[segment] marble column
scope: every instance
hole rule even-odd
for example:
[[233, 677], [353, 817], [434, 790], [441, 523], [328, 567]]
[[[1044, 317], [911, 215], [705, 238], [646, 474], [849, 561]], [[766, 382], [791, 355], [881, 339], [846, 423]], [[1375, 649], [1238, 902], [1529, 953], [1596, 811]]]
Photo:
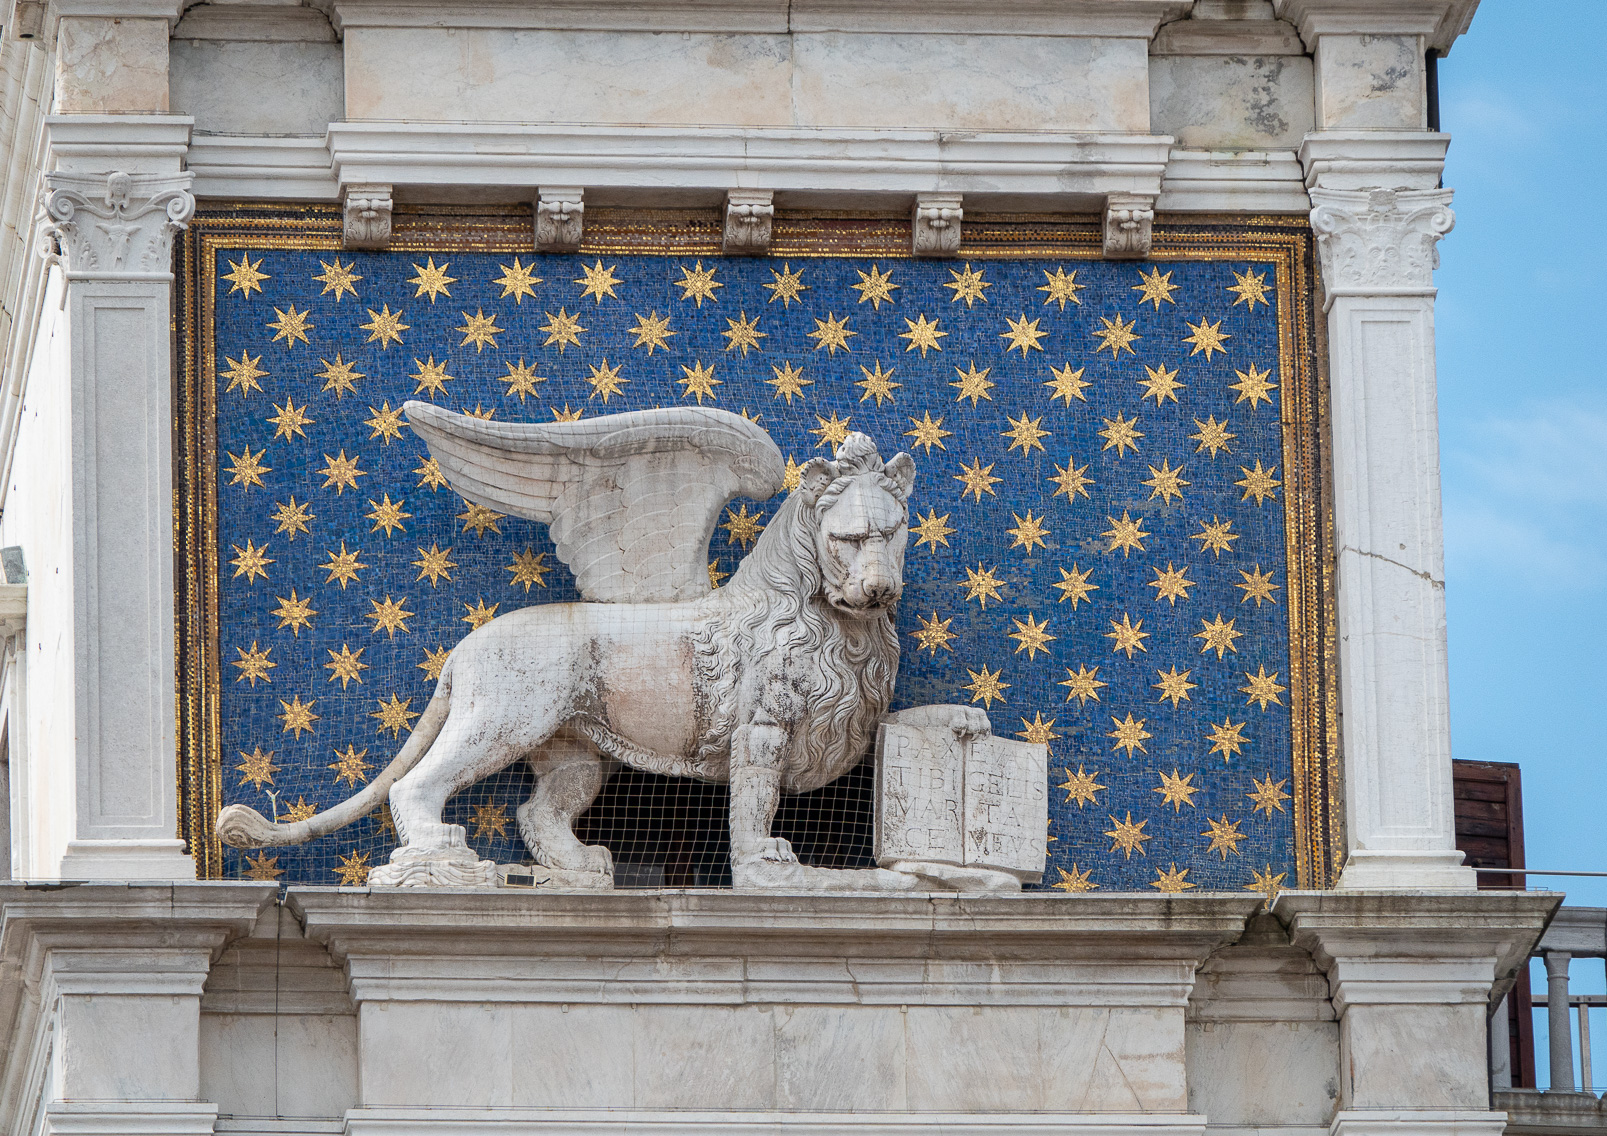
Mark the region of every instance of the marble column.
[[69, 830], [58, 843], [60, 877], [68, 879], [194, 879], [194, 866], [179, 838], [175, 751], [171, 324], [172, 240], [194, 210], [189, 174], [180, 171], [190, 121], [168, 117], [71, 115], [49, 119], [50, 142], [57, 169], [45, 175], [43, 239], [61, 262], [67, 285], [69, 440], [72, 585], [73, 744]]

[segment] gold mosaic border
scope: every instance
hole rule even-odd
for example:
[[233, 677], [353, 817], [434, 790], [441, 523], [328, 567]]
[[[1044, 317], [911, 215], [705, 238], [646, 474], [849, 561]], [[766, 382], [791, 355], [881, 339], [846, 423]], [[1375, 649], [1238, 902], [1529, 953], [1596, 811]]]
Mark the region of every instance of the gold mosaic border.
[[[1312, 236], [1304, 216], [1161, 216], [1155, 221], [1152, 261], [1268, 260], [1275, 268], [1285, 477], [1291, 718], [1297, 882], [1303, 890], [1331, 887], [1342, 861], [1330, 464], [1327, 445], [1326, 348], [1319, 311]], [[179, 827], [203, 879], [221, 877], [223, 859], [212, 825], [222, 802], [218, 639], [215, 277], [216, 251], [267, 248], [326, 251], [340, 248], [342, 220], [338, 207], [242, 204], [204, 206], [181, 239], [176, 256], [179, 383], [176, 430], [177, 679]], [[401, 207], [394, 216], [391, 250], [406, 253], [530, 253], [532, 220], [528, 207], [492, 212], [483, 208]], [[581, 253], [719, 256], [723, 224], [719, 210], [663, 211], [589, 209]], [[967, 214], [960, 257], [974, 261], [1037, 257], [1096, 260], [1102, 257], [1102, 236], [1097, 217]], [[781, 257], [873, 256], [892, 260], [910, 257], [909, 221], [896, 215], [817, 214], [775, 218], [771, 254]]]

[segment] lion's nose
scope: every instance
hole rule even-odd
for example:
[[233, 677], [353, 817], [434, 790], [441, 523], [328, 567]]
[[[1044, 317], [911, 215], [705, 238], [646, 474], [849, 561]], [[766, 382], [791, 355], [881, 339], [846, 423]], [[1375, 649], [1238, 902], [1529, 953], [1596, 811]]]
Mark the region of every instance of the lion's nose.
[[899, 588], [894, 582], [883, 579], [867, 581], [864, 591], [867, 601], [873, 604], [882, 604], [897, 599], [899, 594]]

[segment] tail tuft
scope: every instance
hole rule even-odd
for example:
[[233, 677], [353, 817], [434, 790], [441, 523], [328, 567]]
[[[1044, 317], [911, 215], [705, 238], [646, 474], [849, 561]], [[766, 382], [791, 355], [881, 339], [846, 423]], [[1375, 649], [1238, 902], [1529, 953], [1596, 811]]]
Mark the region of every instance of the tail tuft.
[[253, 848], [279, 844], [283, 842], [280, 838], [282, 827], [270, 821], [259, 813], [245, 805], [235, 804], [226, 807], [220, 812], [215, 827], [216, 833], [223, 842], [236, 848]]

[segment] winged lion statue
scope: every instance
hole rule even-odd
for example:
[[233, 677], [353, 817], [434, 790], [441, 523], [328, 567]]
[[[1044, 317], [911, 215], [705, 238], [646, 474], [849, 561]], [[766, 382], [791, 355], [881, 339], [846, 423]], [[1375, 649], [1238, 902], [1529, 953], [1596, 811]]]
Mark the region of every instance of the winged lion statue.
[[[712, 587], [707, 569], [707, 549], [721, 511], [737, 495], [764, 501], [784, 488], [783, 456], [756, 423], [716, 408], [665, 408], [571, 422], [526, 424], [480, 420], [410, 400], [405, 413], [454, 489], [471, 503], [548, 524], [558, 555], [572, 571], [585, 602], [531, 606], [494, 618], [455, 645], [414, 731], [385, 770], [349, 799], [306, 820], [279, 824], [238, 803], [222, 810], [215, 830], [231, 846], [256, 847], [303, 842], [350, 824], [389, 800], [401, 844], [369, 877], [370, 885], [494, 885], [497, 866], [468, 848], [463, 827], [441, 821], [450, 795], [523, 759], [537, 776], [533, 794], [516, 810], [520, 834], [537, 863], [557, 886], [612, 887], [613, 863], [608, 848], [581, 844], [571, 827], [621, 762], [659, 774], [729, 782], [732, 875], [737, 888], [904, 889], [979, 885], [948, 866], [831, 870], [805, 866], [771, 830], [780, 792], [810, 792], [842, 775], [864, 758], [892, 696], [900, 653], [894, 617], [900, 595], [914, 461], [904, 452], [884, 462], [870, 437], [850, 432], [831, 459], [814, 458], [801, 468], [797, 484], [724, 588]], [[904, 711], [892, 719], [978, 737], [991, 729], [985, 713], [967, 706], [927, 706]]]

